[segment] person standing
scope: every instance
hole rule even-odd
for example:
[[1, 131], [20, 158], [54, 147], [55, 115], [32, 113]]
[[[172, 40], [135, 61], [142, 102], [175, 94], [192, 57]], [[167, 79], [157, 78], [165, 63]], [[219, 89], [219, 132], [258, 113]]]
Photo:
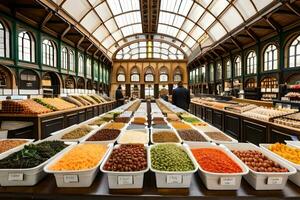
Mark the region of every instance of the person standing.
[[188, 111], [190, 102], [190, 94], [189, 90], [183, 87], [183, 83], [181, 80], [179, 83], [178, 81], [178, 86], [177, 88], [173, 90], [172, 95], [172, 103], [178, 107], [183, 109], [187, 111]]
[[115, 93], [115, 98], [117, 102], [117, 106], [120, 106], [124, 104], [124, 97], [122, 93], [122, 90], [121, 85], [119, 85]]

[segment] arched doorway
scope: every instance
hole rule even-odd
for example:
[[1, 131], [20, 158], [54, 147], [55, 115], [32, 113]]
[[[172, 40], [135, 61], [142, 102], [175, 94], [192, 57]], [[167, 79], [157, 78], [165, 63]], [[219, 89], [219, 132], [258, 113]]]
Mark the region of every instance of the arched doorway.
[[91, 80], [88, 80], [87, 83], [87, 88], [88, 90], [92, 90], [93, 89], [93, 85]]
[[84, 78], [80, 77], [79, 77], [77, 81], [77, 88], [80, 89], [85, 89], [85, 83]]
[[65, 82], [65, 88], [68, 89], [74, 89], [76, 85], [76, 83], [74, 77], [70, 75], [68, 75], [67, 77], [66, 75]]
[[20, 84], [19, 89], [32, 90], [38, 90], [40, 87], [40, 78], [36, 72], [32, 70], [27, 69], [20, 72]]
[[55, 72], [46, 72], [43, 77], [42, 80], [42, 87], [44, 91], [44, 95], [46, 90], [47, 91], [51, 90], [53, 91], [53, 95], [56, 96], [60, 94], [60, 90], [61, 86], [60, 78], [58, 76]]
[[13, 89], [14, 77], [13, 73], [6, 67], [2, 65], [0, 65], [0, 88], [3, 89]]

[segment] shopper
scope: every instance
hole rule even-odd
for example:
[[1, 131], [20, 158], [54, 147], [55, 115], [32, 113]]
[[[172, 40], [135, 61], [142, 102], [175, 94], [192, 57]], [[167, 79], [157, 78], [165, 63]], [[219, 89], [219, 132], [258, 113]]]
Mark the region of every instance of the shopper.
[[162, 86], [164, 87], [160, 90], [159, 94], [160, 92], [160, 98], [161, 98], [166, 101], [168, 101], [168, 91], [165, 87], [165, 85]]
[[124, 97], [122, 93], [122, 90], [121, 85], [119, 85], [115, 93], [115, 98], [117, 102], [117, 106], [120, 106], [124, 104]]
[[183, 85], [182, 81], [180, 81], [177, 88], [173, 90], [172, 99], [172, 103], [178, 107], [179, 107], [187, 111], [188, 111], [190, 102], [190, 94], [189, 90], [183, 87]]

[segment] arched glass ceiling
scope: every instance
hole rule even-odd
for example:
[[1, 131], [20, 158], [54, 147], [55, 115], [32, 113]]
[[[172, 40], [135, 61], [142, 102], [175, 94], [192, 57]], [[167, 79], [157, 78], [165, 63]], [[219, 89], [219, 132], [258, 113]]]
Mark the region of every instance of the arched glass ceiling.
[[144, 41], [136, 42], [126, 46], [118, 51], [116, 54], [116, 59], [153, 59], [176, 59], [176, 60], [180, 59], [184, 59], [184, 53], [179, 49], [165, 42], [153, 41], [147, 40], [149, 41]]
[[[237, 27], [256, 14], [275, 0], [160, 0], [160, 6], [157, 33], [153, 33], [154, 37], [161, 37], [161, 35], [167, 36], [181, 42], [180, 48], [188, 56], [196, 52], [200, 52], [202, 48], [220, 40], [225, 35]], [[111, 58], [119, 48], [128, 42], [123, 38], [131, 37], [140, 34], [145, 34], [142, 29], [141, 10], [140, 0], [40, 0], [43, 1], [51, 1], [58, 6], [57, 9], [61, 12], [65, 12], [78, 23], [74, 25], [79, 25], [88, 31], [89, 35], [98, 41], [101, 49]]]

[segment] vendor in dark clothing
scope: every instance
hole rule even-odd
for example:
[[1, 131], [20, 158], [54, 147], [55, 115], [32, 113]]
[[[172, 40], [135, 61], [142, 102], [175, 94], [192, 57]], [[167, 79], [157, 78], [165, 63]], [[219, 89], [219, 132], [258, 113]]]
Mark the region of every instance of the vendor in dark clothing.
[[120, 106], [124, 104], [124, 97], [122, 93], [122, 90], [121, 85], [119, 85], [115, 93], [115, 98], [117, 102], [117, 106]]
[[178, 107], [183, 109], [187, 111], [188, 111], [190, 102], [190, 94], [189, 90], [183, 87], [183, 83], [180, 81], [177, 88], [173, 90], [172, 99], [172, 103]]

